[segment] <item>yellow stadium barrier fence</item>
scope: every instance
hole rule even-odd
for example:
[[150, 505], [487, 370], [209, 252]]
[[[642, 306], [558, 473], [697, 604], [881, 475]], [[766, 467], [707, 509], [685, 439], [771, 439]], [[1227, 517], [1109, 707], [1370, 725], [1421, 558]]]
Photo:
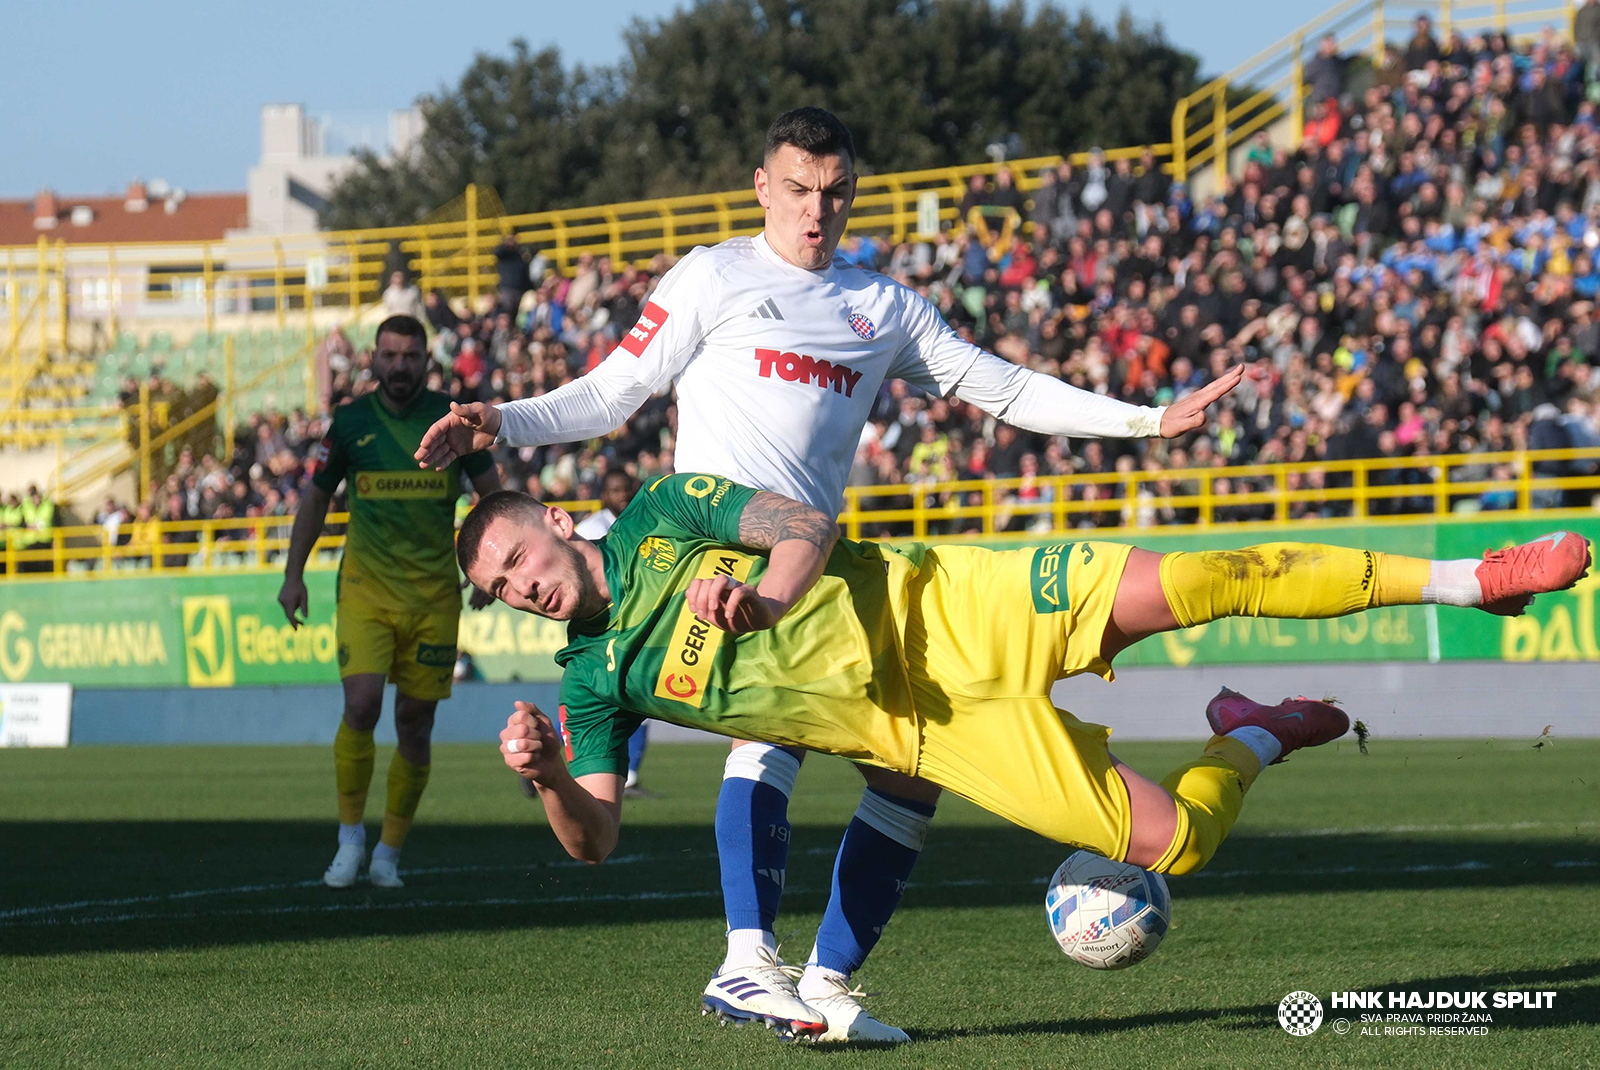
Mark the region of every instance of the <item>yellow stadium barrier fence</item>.
[[[252, 323], [270, 319], [280, 331], [324, 308], [354, 308], [378, 299], [387, 283], [383, 270], [397, 249], [423, 292], [438, 290], [473, 303], [496, 292], [495, 247], [507, 233], [548, 257], [554, 270], [570, 275], [583, 257], [609, 257], [614, 265], [648, 265], [659, 256], [677, 257], [694, 247], [760, 231], [764, 214], [750, 189], [516, 215], [482, 216], [478, 187], [468, 186], [459, 219], [412, 226], [267, 237], [242, 237], [181, 245], [150, 243], [18, 246], [5, 249], [0, 288], [25, 304], [39, 291], [32, 275], [47, 260], [70, 280], [50, 292], [60, 295], [58, 313], [102, 321], [113, 341], [125, 325], [123, 310], [138, 307], [142, 316], [188, 315], [197, 330], [217, 331], [219, 318]], [[1059, 163], [1060, 156], [1044, 157], [862, 177], [852, 220], [853, 234], [884, 234], [897, 241], [909, 235], [931, 236], [956, 218], [971, 177], [1010, 168], [1024, 192], [1037, 187], [1039, 170]], [[1108, 151], [1107, 158], [1139, 158], [1143, 146]], [[1160, 161], [1171, 155], [1169, 145], [1149, 146]], [[69, 306], [67, 288], [78, 297]]]
[[[1565, 495], [1592, 502], [1600, 496], [1600, 474], [1545, 475], [1534, 469], [1554, 463], [1589, 462], [1600, 473], [1600, 448], [1277, 464], [848, 487], [841, 524], [849, 537], [1027, 539], [1087, 526], [1104, 535], [1127, 538], [1141, 531], [1240, 530], [1294, 522], [1296, 529], [1326, 523], [1395, 523], [1484, 513], [1498, 519], [1595, 514], [1593, 504], [1557, 508], [1548, 500]], [[102, 578], [128, 572], [197, 572], [280, 567], [294, 517], [279, 516], [201, 521], [132, 521], [122, 526], [114, 543], [101, 526], [58, 527], [46, 545], [26, 545], [26, 532], [11, 532], [2, 557], [6, 580], [37, 578]], [[331, 567], [344, 535], [333, 532], [318, 539], [316, 567]], [[555, 502], [579, 516], [600, 508], [598, 501]], [[330, 515], [332, 528], [348, 523], [347, 514]], [[1315, 515], [1327, 506], [1342, 514], [1325, 518]], [[1260, 514], [1256, 519], [1236, 519], [1246, 508]]]
[[[14, 390], [26, 382], [18, 332], [35, 317], [41, 339], [37, 352], [68, 346], [69, 320], [94, 321], [115, 338], [127, 317], [185, 316], [208, 333], [217, 331], [219, 315], [237, 324], [273, 320], [280, 332], [301, 312], [309, 319], [317, 308], [354, 308], [375, 300], [385, 287], [384, 266], [400, 255], [421, 287], [476, 301], [496, 290], [494, 247], [505, 232], [548, 255], [555, 270], [570, 274], [583, 256], [609, 257], [614, 265], [640, 264], [760, 229], [762, 212], [749, 189], [517, 215], [486, 214], [499, 200], [471, 186], [443, 221], [411, 226], [279, 236], [245, 236], [216, 242], [80, 245], [40, 239], [36, 244], [4, 248], [1, 287], [10, 332], [0, 356]], [[1298, 145], [1304, 125], [1304, 66], [1322, 34], [1333, 34], [1342, 52], [1381, 57], [1385, 41], [1404, 41], [1414, 14], [1429, 13], [1442, 43], [1455, 31], [1500, 30], [1523, 40], [1551, 28], [1570, 40], [1574, 0], [1538, 5], [1536, 0], [1417, 0], [1342, 0], [1289, 35], [1183, 98], [1173, 111], [1171, 142], [1147, 147], [1180, 183], [1238, 150], [1251, 135], [1273, 127], [1288, 146]], [[1037, 186], [1037, 171], [1060, 161], [1052, 156], [863, 177], [851, 225], [855, 233], [883, 234], [896, 241], [913, 235], [930, 236], [955, 219], [970, 178], [1010, 167], [1024, 193]], [[1110, 149], [1107, 158], [1138, 157], [1146, 146]]]

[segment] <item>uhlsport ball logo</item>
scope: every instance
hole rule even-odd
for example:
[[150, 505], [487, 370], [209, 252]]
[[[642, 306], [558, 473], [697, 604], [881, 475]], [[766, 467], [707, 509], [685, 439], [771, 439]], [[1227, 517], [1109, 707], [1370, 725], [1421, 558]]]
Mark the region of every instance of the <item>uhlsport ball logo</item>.
[[1278, 1008], [1278, 1020], [1284, 1031], [1297, 1036], [1307, 1036], [1316, 1032], [1323, 1020], [1323, 1008], [1319, 998], [1315, 994], [1302, 990], [1292, 992], [1284, 997]]

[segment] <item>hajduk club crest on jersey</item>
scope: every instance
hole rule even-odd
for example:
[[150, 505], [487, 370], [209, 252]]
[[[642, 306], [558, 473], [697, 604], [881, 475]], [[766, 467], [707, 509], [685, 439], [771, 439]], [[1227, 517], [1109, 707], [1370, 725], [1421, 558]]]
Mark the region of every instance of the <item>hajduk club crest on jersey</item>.
[[872, 340], [875, 335], [875, 326], [870, 319], [858, 312], [851, 312], [847, 318], [847, 322], [854, 332], [864, 340]]

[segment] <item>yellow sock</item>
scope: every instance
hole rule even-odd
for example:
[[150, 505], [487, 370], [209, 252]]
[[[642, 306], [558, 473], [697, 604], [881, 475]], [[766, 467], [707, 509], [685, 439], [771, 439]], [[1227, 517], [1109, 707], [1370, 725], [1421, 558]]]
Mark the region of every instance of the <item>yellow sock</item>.
[[1165, 554], [1160, 563], [1160, 579], [1169, 605], [1180, 626], [1188, 627], [1229, 616], [1248, 616], [1302, 619], [1334, 617], [1380, 606], [1420, 604], [1430, 573], [1430, 560], [1318, 544], [1284, 542], [1263, 544], [1234, 551], [1213, 551]]
[[374, 768], [373, 731], [359, 732], [341, 720], [334, 743], [334, 749], [339, 818], [343, 825], [356, 825], [362, 822], [369, 787]]
[[396, 751], [389, 766], [387, 795], [381, 843], [397, 850], [403, 846], [428, 781], [431, 767], [415, 765], [404, 758]]
[[1178, 822], [1173, 842], [1152, 870], [1179, 875], [1195, 872], [1210, 860], [1239, 815], [1244, 795], [1260, 771], [1259, 761], [1244, 744], [1234, 739], [1213, 736], [1200, 759], [1175, 769], [1161, 782], [1176, 802]]

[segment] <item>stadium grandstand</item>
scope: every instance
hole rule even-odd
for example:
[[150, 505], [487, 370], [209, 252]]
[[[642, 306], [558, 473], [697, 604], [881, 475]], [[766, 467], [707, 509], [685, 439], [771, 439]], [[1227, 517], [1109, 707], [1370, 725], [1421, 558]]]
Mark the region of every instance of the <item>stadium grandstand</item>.
[[[1569, 8], [1506, 13], [1506, 5], [1441, 5], [1433, 19], [1368, 2], [1342, 4], [1179, 104], [1170, 143], [864, 178], [843, 256], [914, 285], [966, 336], [1014, 361], [1137, 404], [1164, 405], [1238, 363], [1248, 375], [1206, 429], [1179, 441], [1066, 443], [1021, 433], [961, 404], [886, 385], [859, 449], [844, 521], [852, 536], [974, 535], [1591, 509], [1600, 487], [1600, 45]], [[503, 215], [491, 191], [473, 188], [422, 226], [365, 232], [228, 237], [238, 199], [167, 196], [149, 215], [193, 223], [161, 234], [117, 223], [154, 194], [137, 186], [113, 204], [73, 204], [42, 193], [27, 213], [0, 213], [5, 238], [0, 371], [0, 443], [18, 461], [0, 483], [5, 575], [271, 565], [283, 551], [307, 457], [336, 405], [369, 389], [371, 330], [381, 315], [409, 311], [430, 324], [435, 386], [464, 401], [500, 401], [542, 394], [592, 369], [632, 325], [662, 272], [691, 247], [760, 228], [760, 209], [745, 191], [519, 216]], [[622, 466], [642, 479], [672, 469], [674, 415], [667, 395], [604, 441], [496, 452], [504, 483], [587, 511], [607, 470]]]

